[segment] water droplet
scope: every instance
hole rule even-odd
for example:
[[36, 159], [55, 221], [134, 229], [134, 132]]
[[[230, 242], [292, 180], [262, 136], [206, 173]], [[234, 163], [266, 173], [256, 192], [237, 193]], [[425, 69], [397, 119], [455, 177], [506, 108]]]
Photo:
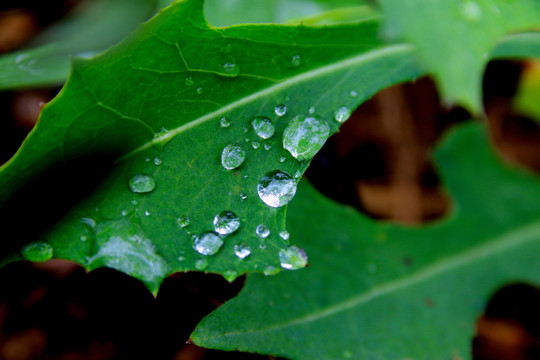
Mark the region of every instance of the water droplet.
[[223, 150], [221, 159], [223, 167], [228, 170], [236, 169], [244, 162], [245, 158], [245, 152], [239, 145], [235, 144], [229, 144]]
[[280, 117], [285, 115], [287, 111], [287, 107], [283, 104], [278, 104], [280, 105], [275, 106], [274, 110], [276, 115]]
[[280, 156], [279, 161], [281, 163], [285, 162], [286, 160], [286, 156]]
[[467, 1], [461, 4], [461, 12], [465, 19], [471, 21], [477, 21], [480, 19], [482, 15], [482, 11], [480, 7], [476, 2], [472, 1]]
[[80, 238], [80, 241], [84, 242], [87, 241], [87, 236], [82, 235]]
[[206, 258], [202, 258], [204, 259], [198, 259], [195, 263], [195, 267], [196, 269], [201, 271], [205, 270], [208, 266], [208, 262]]
[[[166, 128], [162, 127], [158, 132], [154, 134], [154, 138], [159, 138], [166, 135], [168, 132], [168, 130]], [[150, 161], [150, 159], [149, 158], [145, 158], [145, 161]]]
[[251, 254], [251, 251], [249, 245], [245, 244], [234, 245], [234, 251], [236, 256], [241, 259], [245, 259], [247, 257]]
[[221, 127], [225, 128], [230, 126], [230, 121], [226, 117], [222, 117], [220, 120], [220, 123]]
[[184, 261], [185, 260], [185, 256], [181, 256], [183, 255], [180, 256], [176, 259], [180, 262]]
[[241, 199], [241, 200], [245, 200], [247, 199], [247, 195], [244, 193], [240, 193], [239, 195]]
[[300, 161], [308, 160], [312, 159], [315, 155], [322, 147], [326, 141], [330, 133], [330, 129], [328, 125], [325, 121], [314, 116], [307, 117], [302, 115], [298, 115], [291, 120], [284, 132], [283, 141], [283, 145], [294, 157]]
[[80, 222], [88, 226], [93, 229], [96, 225], [96, 221], [94, 219], [85, 217], [86, 218], [81, 218]]
[[121, 213], [122, 216], [127, 216], [128, 215], [128, 211], [126, 210], [122, 210]]
[[129, 202], [133, 205], [137, 205], [138, 203], [138, 201], [136, 200], [132, 200]]
[[274, 134], [275, 130], [275, 128], [270, 119], [263, 117], [258, 116], [260, 117], [256, 117], [252, 120], [252, 124], [253, 128], [259, 137], [266, 139], [270, 138]]
[[41, 262], [49, 260], [53, 257], [53, 249], [51, 245], [45, 242], [41, 241], [37, 241], [28, 244], [22, 249], [21, 253], [24, 258], [29, 261], [36, 262]]
[[243, 127], [243, 132], [246, 133], [249, 131], [247, 127]]
[[153, 163], [157, 166], [161, 165], [162, 164], [162, 160], [158, 157], [156, 157], [153, 159]]
[[297, 185], [294, 179], [286, 172], [276, 170], [268, 173], [261, 178], [257, 187], [258, 193], [259, 196], [264, 203], [272, 207], [280, 207], [285, 205], [290, 202], [296, 193]]
[[185, 81], [185, 85], [188, 86], [192, 86], [194, 83], [194, 81], [191, 76], [187, 77], [186, 77]]
[[222, 71], [221, 73], [220, 71], [220, 75], [226, 75], [224, 76], [234, 77], [238, 75], [240, 71], [239, 65], [237, 64], [233, 61], [226, 61], [221, 65]]
[[258, 149], [260, 147], [260, 143], [259, 143], [255, 141], [253, 141], [252, 144], [251, 144], [254, 149]]
[[238, 277], [238, 273], [236, 271], [232, 270], [227, 270], [223, 275], [223, 276], [228, 282], [232, 282]]
[[294, 175], [295, 180], [296, 179], [301, 178], [302, 174], [303, 173], [299, 170], [297, 170]]
[[302, 63], [302, 59], [300, 55], [298, 54], [293, 56], [292, 56], [291, 60], [291, 64], [293, 67], [297, 67], [301, 65]]
[[230, 211], [222, 211], [214, 217], [213, 223], [215, 231], [220, 234], [225, 235], [230, 234], [234, 232], [238, 229], [240, 225], [240, 221], [238, 217], [234, 212]]
[[270, 231], [268, 227], [262, 224], [258, 225], [255, 232], [258, 237], [262, 238], [266, 238], [270, 235]]
[[196, 237], [193, 247], [197, 252], [203, 255], [213, 255], [217, 253], [221, 248], [223, 244], [223, 240], [219, 236], [212, 232], [206, 232]]
[[279, 251], [279, 257], [280, 263], [282, 268], [289, 270], [294, 270], [302, 268], [307, 265], [307, 257], [305, 253], [302, 249], [295, 246], [291, 246], [285, 249]]
[[244, 142], [248, 142], [251, 140], [248, 138], [243, 139], [246, 141]]
[[203, 88], [202, 87], [198, 87], [196, 90], [197, 95], [198, 94], [202, 94], [203, 92]]
[[290, 235], [288, 231], [284, 230], [280, 232], [279, 235], [283, 240], [288, 241], [290, 237]]
[[177, 221], [178, 225], [182, 228], [186, 228], [190, 224], [190, 220], [187, 216], [183, 216], [177, 219]]
[[145, 216], [150, 216], [151, 214], [152, 213], [148, 210], [145, 210], [144, 212]]
[[314, 114], [316, 110], [315, 107], [314, 108], [313, 106], [309, 108], [308, 111], [310, 114]]
[[267, 151], [271, 149], [271, 145], [267, 143], [267, 144], [264, 145], [265, 150], [267, 150]]
[[340, 123], [342, 123], [348, 119], [350, 117], [351, 113], [351, 112], [348, 107], [344, 106], [341, 106], [335, 111], [334, 116], [335, 120]]
[[358, 95], [357, 91], [353, 90], [350, 92], [350, 96], [352, 97], [356, 97]]
[[278, 268], [274, 266], [268, 266], [263, 270], [263, 274], [267, 276], [275, 275], [279, 273], [279, 268]]
[[152, 177], [148, 175], [139, 174], [132, 177], [129, 181], [129, 186], [132, 192], [137, 193], [147, 193], [153, 191], [156, 185], [155, 181]]

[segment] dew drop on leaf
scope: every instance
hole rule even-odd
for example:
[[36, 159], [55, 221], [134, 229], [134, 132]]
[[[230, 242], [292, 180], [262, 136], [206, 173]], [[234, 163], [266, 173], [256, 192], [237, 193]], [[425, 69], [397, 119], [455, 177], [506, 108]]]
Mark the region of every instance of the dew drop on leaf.
[[228, 170], [236, 169], [244, 162], [245, 158], [245, 152], [239, 145], [235, 144], [228, 144], [223, 150], [221, 159], [223, 167]]
[[157, 166], [161, 165], [162, 164], [162, 160], [158, 157], [156, 157], [153, 159], [153, 163]]
[[297, 186], [296, 182], [288, 173], [279, 170], [275, 170], [264, 175], [260, 180], [257, 186], [258, 194], [261, 200], [270, 207], [280, 207], [285, 205], [291, 201], [296, 192]]
[[230, 121], [226, 117], [222, 117], [220, 120], [220, 123], [221, 127], [226, 128], [230, 126]]
[[260, 117], [256, 117], [252, 120], [252, 124], [253, 128], [258, 136], [264, 139], [267, 139], [274, 135], [275, 129], [275, 128], [270, 119], [269, 119], [265, 117], [258, 116]]
[[285, 115], [287, 111], [287, 107], [283, 104], [279, 104], [275, 106], [274, 110], [276, 115], [281, 117]]
[[86, 225], [92, 229], [96, 226], [96, 221], [94, 219], [86, 217], [82, 218], [81, 218], [80, 222]]
[[476, 2], [472, 1], [466, 1], [461, 4], [461, 12], [464, 18], [469, 21], [477, 21], [481, 18], [482, 14], [482, 11], [480, 7]]
[[351, 112], [348, 107], [344, 106], [341, 106], [336, 110], [334, 114], [334, 118], [337, 122], [342, 123], [348, 119], [350, 117], [351, 113]]
[[277, 267], [273, 266], [268, 266], [263, 270], [263, 274], [267, 276], [274, 275], [278, 274], [279, 273], [279, 269]]
[[241, 259], [245, 259], [247, 257], [251, 254], [251, 251], [249, 245], [245, 244], [234, 245], [234, 251], [236, 256]]
[[187, 216], [183, 216], [177, 219], [177, 221], [178, 225], [182, 228], [186, 228], [190, 224], [190, 220]]
[[196, 90], [197, 95], [198, 94], [202, 94], [203, 92], [203, 88], [202, 87], [198, 87]]
[[220, 74], [225, 76], [234, 77], [238, 75], [240, 71], [239, 66], [236, 62], [232, 61], [226, 61], [226, 62], [222, 64], [221, 68], [222, 72], [220, 72]]
[[260, 147], [260, 143], [259, 143], [255, 141], [253, 141], [252, 144], [251, 144], [254, 149], [258, 149]]
[[150, 216], [151, 214], [152, 213], [148, 210], [145, 210], [144, 212], [145, 216]]
[[223, 244], [223, 240], [219, 236], [212, 232], [205, 232], [195, 238], [194, 242], [193, 247], [199, 254], [206, 255], [213, 255], [217, 253], [221, 248]]
[[207, 259], [203, 258], [204, 259], [198, 259], [195, 263], [195, 267], [196, 269], [201, 271], [205, 270], [208, 266], [208, 263]]
[[41, 262], [49, 260], [53, 257], [53, 249], [51, 245], [45, 242], [41, 241], [38, 241], [27, 244], [21, 251], [22, 256], [28, 261], [37, 262]]
[[315, 155], [322, 147], [326, 141], [330, 133], [330, 129], [328, 125], [325, 121], [314, 116], [296, 115], [289, 123], [284, 132], [283, 139], [283, 147], [291, 153], [291, 155], [300, 161], [308, 160], [312, 159]]
[[279, 233], [280, 238], [286, 241], [288, 241], [290, 237], [290, 235], [288, 231], [284, 230]]
[[298, 54], [293, 56], [292, 56], [291, 60], [291, 64], [293, 67], [297, 67], [301, 65], [302, 63], [302, 59], [300, 55]]
[[302, 249], [295, 246], [291, 246], [286, 249], [279, 250], [279, 257], [280, 263], [282, 268], [289, 270], [294, 270], [302, 268], [307, 265], [307, 257], [305, 253]]
[[266, 238], [270, 235], [270, 231], [268, 227], [262, 224], [261, 224], [257, 226], [256, 231], [255, 231], [257, 236], [261, 238]]
[[232, 270], [227, 270], [223, 275], [223, 276], [228, 282], [232, 282], [233, 281], [238, 277], [238, 273], [236, 271]]
[[303, 173], [299, 170], [297, 170], [294, 175], [294, 178], [297, 179], [301, 178], [302, 174]]
[[313, 106], [309, 108], [308, 111], [310, 114], [314, 114], [316, 110], [315, 111], [315, 106], [314, 108]]
[[264, 149], [268, 151], [269, 150], [271, 149], [271, 145], [267, 143], [267, 144], [264, 145]]
[[285, 162], [286, 161], [286, 157], [284, 156], [280, 156], [279, 161], [281, 163]]
[[357, 91], [353, 90], [350, 92], [350, 96], [352, 97], [356, 97], [358, 95]]
[[243, 193], [240, 193], [239, 195], [241, 199], [242, 200], [246, 200], [247, 198], [247, 194]]
[[191, 76], [187, 77], [186, 77], [185, 81], [185, 85], [188, 86], [192, 86], [194, 83], [194, 81]]
[[132, 192], [137, 193], [147, 193], [153, 191], [156, 185], [155, 181], [152, 177], [148, 175], [139, 174], [132, 177], [129, 181], [129, 186]]
[[240, 225], [240, 221], [238, 217], [234, 212], [230, 211], [223, 211], [215, 215], [213, 222], [214, 228], [217, 233], [224, 235], [232, 234], [234, 232], [238, 229]]

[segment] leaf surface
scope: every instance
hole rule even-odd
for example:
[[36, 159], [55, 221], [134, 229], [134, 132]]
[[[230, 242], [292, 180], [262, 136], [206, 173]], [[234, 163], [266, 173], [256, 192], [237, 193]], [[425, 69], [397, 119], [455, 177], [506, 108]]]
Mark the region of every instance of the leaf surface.
[[[421, 72], [413, 59], [411, 47], [406, 45], [382, 45], [377, 38], [378, 22], [370, 21], [327, 27], [268, 25], [250, 25], [221, 28], [209, 27], [202, 15], [203, 1], [187, 0], [168, 7], [126, 40], [92, 60], [76, 60], [70, 78], [58, 97], [43, 109], [39, 122], [16, 155], [0, 170], [0, 218], [7, 234], [10, 228], [18, 234], [17, 240], [1, 243], [4, 264], [15, 259], [23, 243], [35, 240], [41, 241], [35, 249], [44, 249], [43, 242], [53, 247], [43, 253], [74, 261], [90, 269], [107, 265], [141, 279], [155, 293], [165, 275], [177, 271], [200, 270], [224, 274], [229, 280], [246, 271], [262, 271], [279, 267], [278, 253], [289, 245], [277, 235], [285, 229], [286, 207], [268, 207], [258, 196], [258, 183], [265, 174], [277, 170], [300, 176], [310, 161], [298, 162], [283, 146], [282, 133], [296, 115], [313, 113], [328, 125], [330, 135], [339, 128], [334, 113], [341, 107], [352, 109], [383, 87], [418, 77]], [[223, 238], [224, 245], [215, 256], [203, 256], [194, 251], [193, 237], [214, 229], [213, 218], [222, 211], [234, 211], [241, 223], [237, 231]], [[228, 170], [221, 165], [222, 151], [231, 144], [240, 146], [245, 152], [245, 160], [238, 169]], [[258, 137], [252, 125], [253, 119], [258, 116], [268, 117], [276, 131], [268, 140]], [[243, 260], [235, 255], [235, 246], [250, 246], [251, 254]], [[254, 233], [260, 224], [268, 227], [271, 235], [262, 240]], [[130, 192], [130, 182], [142, 180], [136, 187], [144, 192]], [[280, 117], [274, 108], [281, 104], [288, 109]], [[190, 224], [183, 229], [178, 223], [186, 216]], [[32, 226], [23, 225], [30, 219]]]
[[448, 100], [457, 102], [476, 112], [481, 112], [481, 96], [482, 74], [490, 53], [503, 35], [540, 27], [540, 2], [533, 0], [512, 1], [502, 0], [443, 0], [439, 1], [413, 0], [409, 1], [393, 0], [380, 0], [387, 24], [386, 29], [388, 33], [402, 37], [417, 45], [419, 54], [428, 71], [436, 77], [444, 95]]
[[353, 209], [336, 204], [324, 198], [309, 186], [303, 186], [295, 202], [290, 206], [288, 222], [292, 240], [305, 248], [309, 255], [309, 267], [295, 272], [282, 273], [274, 277], [250, 275], [240, 295], [219, 308], [203, 320], [191, 336], [197, 345], [206, 347], [264, 353], [297, 359], [471, 359], [470, 345], [475, 332], [475, 321], [482, 313], [489, 297], [497, 288], [514, 280], [540, 282], [540, 214], [540, 178], [521, 169], [513, 169], [502, 163], [489, 146], [484, 129], [477, 124], [466, 124], [450, 134], [434, 155], [444, 182], [453, 199], [451, 214], [444, 220], [422, 227], [405, 227], [370, 220]]

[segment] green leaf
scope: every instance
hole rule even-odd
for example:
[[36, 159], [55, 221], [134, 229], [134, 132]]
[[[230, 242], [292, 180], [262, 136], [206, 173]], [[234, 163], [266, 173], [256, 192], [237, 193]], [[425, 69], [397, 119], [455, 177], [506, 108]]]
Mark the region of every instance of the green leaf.
[[70, 56], [89, 57], [93, 56], [124, 38], [142, 22], [150, 17], [156, 11], [156, 0], [93, 0], [86, 3], [78, 9], [68, 18], [46, 30], [35, 38], [29, 47], [16, 52], [7, 54], [0, 57], [0, 90], [12, 89], [24, 87], [48, 86], [61, 84], [68, 78], [70, 62]]
[[518, 89], [513, 101], [515, 110], [519, 112], [520, 115], [525, 115], [534, 120], [540, 121], [540, 102], [538, 101], [540, 97], [540, 64], [537, 62], [530, 62], [521, 75]]
[[[417, 77], [421, 73], [413, 59], [411, 47], [406, 45], [383, 45], [377, 40], [378, 22], [369, 21], [329, 27], [270, 25], [250, 25], [221, 28], [210, 28], [202, 17], [202, 0], [190, 0], [177, 3], [167, 8], [123, 42], [92, 60], [76, 60], [70, 78], [58, 97], [45, 107], [37, 125], [14, 158], [0, 170], [0, 220], [6, 232], [11, 229], [19, 237], [0, 245], [4, 263], [14, 260], [13, 256], [26, 242], [37, 240], [52, 245], [54, 257], [72, 260], [90, 269], [107, 265], [141, 279], [155, 293], [166, 274], [178, 271], [201, 270], [223, 274], [230, 280], [247, 271], [268, 271], [269, 267], [279, 268], [279, 251], [287, 249], [287, 243], [277, 235], [285, 229], [286, 207], [269, 207], [258, 196], [258, 183], [270, 172], [278, 170], [301, 175], [310, 160], [299, 162], [283, 147], [282, 135], [289, 122], [298, 115], [309, 115], [308, 109], [327, 124], [329, 134], [336, 132], [339, 125], [333, 115], [339, 108], [352, 109], [383, 87]], [[214, 216], [223, 211], [234, 211], [241, 223], [239, 229], [223, 239], [224, 246], [215, 256], [205, 256], [194, 252], [192, 236], [212, 230]], [[245, 160], [238, 169], [227, 170], [221, 165], [223, 149], [231, 144], [239, 146], [245, 153]], [[252, 124], [255, 117], [268, 117], [276, 130], [268, 140], [255, 134]], [[250, 246], [251, 253], [245, 260], [235, 256], [235, 246]], [[262, 240], [254, 233], [259, 224], [270, 229], [270, 237]], [[304, 154], [314, 154], [313, 145], [303, 139], [300, 145]], [[183, 229], [178, 223], [186, 215], [190, 224]], [[298, 140], [291, 136], [289, 146]], [[209, 238], [215, 245], [220, 240]]]
[[504, 0], [449, 0], [437, 1], [415, 0], [408, 1], [396, 0], [380, 0], [387, 23], [387, 32], [401, 36], [417, 45], [420, 56], [428, 71], [434, 75], [440, 86], [444, 96], [449, 100], [457, 102], [478, 113], [482, 110], [481, 102], [482, 74], [489, 55], [502, 35], [540, 27], [540, 2], [533, 0], [510, 1]]
[[446, 186], [453, 198], [451, 214], [444, 220], [422, 227], [405, 227], [371, 220], [351, 209], [325, 199], [309, 186], [303, 186], [290, 208], [288, 222], [292, 240], [305, 248], [309, 255], [309, 267], [300, 271], [280, 274], [274, 277], [250, 275], [240, 295], [219, 308], [200, 323], [191, 338], [199, 346], [271, 354], [293, 359], [471, 359], [470, 345], [475, 332], [475, 320], [482, 314], [489, 296], [499, 287], [515, 280], [539, 282], [540, 220], [540, 180], [536, 175], [504, 165], [490, 148], [483, 128], [476, 124], [466, 124], [450, 134], [435, 153], [435, 159]]

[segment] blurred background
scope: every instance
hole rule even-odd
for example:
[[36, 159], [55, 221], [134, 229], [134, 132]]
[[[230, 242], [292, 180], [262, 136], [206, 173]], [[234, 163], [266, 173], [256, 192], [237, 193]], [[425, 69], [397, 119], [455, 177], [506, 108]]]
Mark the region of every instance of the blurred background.
[[[266, 356], [205, 350], [189, 343], [189, 335], [204, 316], [240, 291], [244, 278], [229, 283], [219, 276], [196, 273], [175, 274], [165, 281], [157, 297], [153, 297], [140, 282], [110, 269], [101, 269], [88, 273], [74, 263], [52, 260], [41, 264], [19, 263], [0, 269], [0, 359], [11, 360], [36, 359], [166, 359], [185, 360], [208, 359], [274, 359]], [[309, 168], [306, 177], [326, 196], [353, 207], [373, 218], [413, 226], [443, 218], [451, 206], [430, 158], [430, 151], [447, 128], [472, 117], [464, 109], [441, 103], [433, 80], [427, 78], [385, 89], [357, 109], [338, 134], [331, 138]], [[56, 95], [68, 75], [70, 55], [90, 57], [120, 40], [170, 1], [148, 0], [53, 0], [47, 2], [27, 0], [6, 1], [0, 5], [0, 163], [4, 163], [13, 155], [37, 120], [42, 106]], [[493, 145], [503, 159], [514, 165], [540, 172], [540, 104], [536, 100], [540, 91], [540, 63], [532, 61], [498, 61], [489, 63], [484, 78], [484, 116], [477, 120], [488, 123]], [[529, 284], [510, 284], [494, 294], [477, 325], [477, 336], [472, 340], [474, 359], [540, 359], [540, 291]], [[377, 16], [377, 10], [370, 1], [331, 0], [207, 0], [206, 13], [211, 24], [218, 25], [246, 22], [292, 22], [321, 23], [352, 20], [356, 17]]]

